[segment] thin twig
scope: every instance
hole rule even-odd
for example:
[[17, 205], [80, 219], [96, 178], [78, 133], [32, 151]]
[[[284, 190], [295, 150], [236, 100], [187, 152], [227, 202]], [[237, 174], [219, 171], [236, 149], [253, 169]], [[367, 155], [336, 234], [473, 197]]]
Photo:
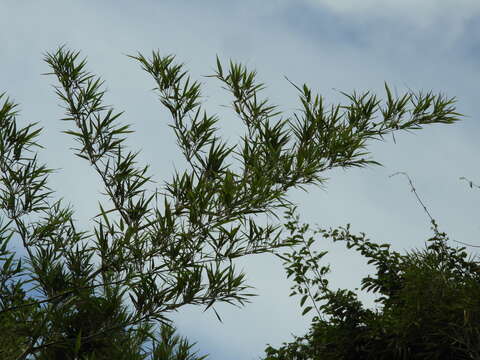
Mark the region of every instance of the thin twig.
[[388, 176], [390, 178], [397, 175], [402, 175], [406, 176], [409, 182], [411, 189], [420, 205], [422, 206], [426, 214], [427, 214], [431, 221], [435, 221], [434, 220], [427, 208], [417, 193], [412, 180], [408, 174], [409, 173], [399, 171]]
[[[425, 212], [428, 216], [430, 218], [431, 222], [435, 222], [434, 218], [433, 218], [425, 205], [418, 194], [415, 188], [412, 180], [408, 174], [408, 173], [399, 171], [388, 176], [391, 177], [398, 175], [402, 175], [406, 176], [409, 182], [411, 189], [420, 205], [422, 206]], [[449, 239], [457, 243], [467, 246], [476, 248], [480, 248], [480, 245], [475, 245], [467, 243], [452, 239]], [[465, 178], [459, 178], [469, 181], [471, 188], [474, 184], [472, 182]], [[480, 188], [479, 186], [475, 185], [476, 186]]]
[[463, 180], [464, 180], [468, 182], [470, 188], [476, 187], [476, 188], [480, 189], [480, 186], [474, 183], [469, 179], [465, 177], [461, 177], [458, 179]]

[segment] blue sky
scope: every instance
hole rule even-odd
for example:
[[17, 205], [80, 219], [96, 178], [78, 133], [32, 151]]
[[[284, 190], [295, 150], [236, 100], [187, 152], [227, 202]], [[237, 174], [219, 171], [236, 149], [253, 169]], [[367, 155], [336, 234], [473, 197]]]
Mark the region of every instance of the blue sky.
[[[59, 195], [74, 204], [79, 222], [87, 227], [96, 210], [101, 186], [89, 166], [71, 154], [72, 140], [60, 132], [65, 129], [62, 111], [51, 87], [55, 79], [41, 75], [49, 70], [42, 60], [44, 51], [53, 51], [62, 43], [79, 50], [89, 59], [89, 69], [103, 77], [108, 89], [107, 99], [116, 109], [126, 111], [122, 121], [131, 123], [136, 132], [128, 141], [132, 149], [143, 149], [141, 160], [150, 164], [158, 181], [167, 180], [181, 159], [168, 125], [168, 117], [152, 91], [153, 83], [127, 55], [159, 49], [163, 53], [172, 53], [191, 70], [191, 75], [203, 82], [207, 110], [221, 116], [222, 133], [233, 140], [242, 128], [240, 121], [222, 106], [230, 101], [217, 83], [202, 76], [212, 74], [217, 54], [222, 60], [234, 59], [258, 70], [259, 79], [267, 84], [265, 95], [289, 115], [299, 106], [296, 92], [283, 76], [301, 84], [305, 82], [332, 103], [341, 99], [338, 91], [371, 90], [383, 95], [384, 80], [399, 94], [409, 89], [442, 92], [458, 98], [458, 110], [466, 115], [465, 120], [452, 126], [432, 126], [412, 134], [404, 133], [382, 143], [372, 143], [373, 158], [385, 166], [328, 173], [329, 180], [324, 189], [309, 188], [308, 193], [292, 192], [290, 197], [298, 203], [303, 220], [326, 227], [351, 223], [354, 231], [363, 231], [373, 240], [392, 243], [398, 251], [421, 246], [430, 233], [428, 220], [411, 193], [406, 178], [388, 176], [397, 171], [408, 172], [429, 209], [444, 231], [457, 240], [480, 244], [477, 214], [479, 193], [469, 189], [458, 177], [465, 176], [480, 183], [478, 132], [478, 99], [480, 36], [480, 2], [471, 0], [439, 1], [334, 0], [222, 1], [45, 1], [0, 1], [0, 55], [0, 89], [20, 104], [22, 121], [40, 121], [44, 129], [41, 139], [46, 148], [40, 157], [52, 167], [60, 169], [50, 180]], [[225, 322], [219, 323], [213, 313], [190, 307], [173, 316], [181, 333], [197, 343], [201, 353], [211, 353], [210, 359], [257, 359], [267, 343], [277, 345], [305, 332], [310, 318], [300, 316], [297, 299], [288, 298], [290, 283], [286, 280], [280, 262], [266, 255], [239, 261], [259, 296], [242, 310], [223, 305], [218, 308]], [[334, 286], [354, 288], [368, 269], [361, 259], [342, 249], [321, 241], [318, 246], [332, 251], [328, 259], [332, 265], [331, 281]]]

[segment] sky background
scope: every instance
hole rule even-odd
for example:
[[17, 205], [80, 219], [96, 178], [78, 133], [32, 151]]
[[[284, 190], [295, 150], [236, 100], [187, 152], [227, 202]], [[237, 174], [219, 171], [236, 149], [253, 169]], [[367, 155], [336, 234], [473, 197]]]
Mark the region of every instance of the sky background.
[[[135, 132], [127, 142], [133, 150], [142, 149], [141, 160], [151, 165], [151, 171], [159, 182], [170, 179], [174, 167], [182, 166], [180, 155], [168, 125], [170, 119], [152, 91], [153, 81], [125, 54], [148, 53], [157, 49], [164, 54], [173, 53], [191, 72], [192, 77], [204, 82], [205, 109], [221, 116], [222, 133], [233, 141], [242, 129], [241, 121], [223, 106], [231, 101], [218, 82], [203, 76], [213, 74], [216, 54], [224, 61], [232, 59], [258, 71], [259, 79], [267, 85], [264, 95], [289, 116], [299, 107], [296, 90], [285, 80], [284, 76], [299, 84], [306, 83], [330, 104], [342, 100], [338, 90], [347, 92], [372, 90], [382, 96], [384, 80], [400, 95], [409, 89], [447, 93], [458, 98], [458, 111], [466, 115], [463, 121], [454, 125], [434, 125], [417, 132], [396, 134], [396, 145], [388, 136], [385, 142], [371, 143], [372, 157], [384, 166], [326, 173], [330, 179], [323, 189], [310, 187], [307, 192], [290, 192], [291, 199], [298, 203], [302, 220], [326, 228], [352, 223], [353, 232], [365, 232], [372, 240], [391, 243], [399, 251], [422, 246], [431, 233], [428, 218], [416, 201], [404, 176], [389, 177], [393, 172], [406, 171], [411, 176], [418, 192], [442, 230], [459, 241], [479, 244], [478, 202], [480, 194], [458, 178], [464, 176], [480, 183], [478, 132], [478, 92], [480, 56], [480, 2], [463, 0], [386, 1], [378, 0], [212, 1], [121, 1], [0, 1], [0, 90], [20, 104], [20, 121], [37, 121], [45, 128], [40, 140], [46, 148], [40, 158], [59, 171], [51, 177], [51, 185], [61, 197], [73, 204], [80, 223], [88, 228], [90, 219], [96, 212], [101, 186], [92, 169], [68, 150], [75, 143], [61, 131], [68, 125], [58, 120], [64, 115], [51, 86], [55, 79], [40, 74], [50, 71], [42, 59], [44, 54], [64, 44], [88, 57], [88, 68], [105, 79], [108, 92], [105, 99], [119, 111], [125, 111], [123, 122], [131, 123]], [[306, 332], [311, 318], [301, 316], [297, 299], [288, 297], [290, 284], [279, 261], [270, 256], [257, 256], [239, 261], [258, 296], [242, 309], [225, 306], [216, 307], [224, 322], [219, 324], [213, 312], [190, 306], [173, 316], [180, 333], [196, 343], [200, 354], [210, 353], [210, 359], [258, 359], [267, 343], [276, 346]], [[369, 269], [360, 257], [320, 239], [318, 248], [331, 250], [328, 259], [332, 266], [331, 286], [354, 288]], [[373, 298], [361, 295], [369, 304]]]

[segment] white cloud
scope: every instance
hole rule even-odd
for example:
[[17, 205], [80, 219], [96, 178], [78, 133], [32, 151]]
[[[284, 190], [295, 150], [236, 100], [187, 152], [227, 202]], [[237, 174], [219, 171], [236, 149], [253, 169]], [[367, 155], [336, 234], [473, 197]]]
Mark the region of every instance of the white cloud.
[[320, 5], [328, 8], [335, 13], [374, 18], [380, 17], [398, 19], [403, 21], [407, 20], [412, 22], [421, 27], [429, 26], [438, 22], [443, 22], [447, 25], [454, 23], [463, 22], [468, 19], [478, 15], [480, 11], [480, 2], [476, 0], [403, 0], [401, 1], [395, 0], [306, 0], [311, 4], [316, 6]]
[[[66, 124], [56, 120], [63, 116], [57, 100], [48, 85], [53, 79], [38, 75], [48, 70], [41, 60], [41, 54], [64, 42], [89, 56], [89, 68], [103, 76], [109, 88], [108, 101], [126, 112], [124, 121], [132, 123], [137, 132], [130, 137], [132, 150], [143, 148], [142, 159], [152, 164], [152, 172], [162, 180], [169, 179], [173, 162], [178, 161], [178, 152], [154, 94], [148, 91], [153, 85], [138, 66], [121, 54], [156, 49], [177, 54], [179, 61], [185, 61], [195, 78], [206, 82], [205, 94], [209, 113], [223, 111], [214, 104], [226, 103], [217, 83], [203, 79], [199, 75], [211, 73], [216, 53], [225, 60], [231, 57], [258, 69], [260, 79], [269, 86], [264, 94], [288, 112], [299, 106], [295, 92], [283, 78], [284, 74], [297, 83], [306, 82], [330, 100], [337, 94], [332, 87], [348, 92], [352, 89], [381, 89], [384, 80], [401, 89], [404, 84], [415, 89], [433, 89], [457, 96], [461, 102], [460, 112], [476, 117], [478, 67], [470, 66], [463, 52], [439, 51], [440, 41], [457, 31], [465, 32], [465, 24], [480, 11], [480, 1], [402, 0], [304, 0], [316, 6], [322, 6], [343, 17], [341, 22], [332, 21], [332, 32], [340, 31], [349, 24], [368, 23], [360, 37], [376, 47], [352, 46], [352, 42], [338, 35], [332, 42], [323, 32], [330, 29], [311, 27], [301, 28], [298, 22], [288, 20], [279, 3], [296, 5], [295, 1], [279, 1], [257, 4], [250, 0], [234, 4], [223, 2], [219, 5], [207, 1], [200, 6], [184, 2], [118, 2], [86, 3], [56, 1], [36, 8], [16, 2], [4, 9], [7, 16], [0, 24], [0, 39], [5, 46], [0, 61], [0, 92], [5, 91], [21, 103], [21, 119], [40, 122], [46, 128], [42, 139], [47, 148], [42, 154], [51, 167], [65, 169], [52, 177], [52, 187], [74, 205], [80, 218], [90, 218], [97, 209], [98, 181], [83, 162], [73, 162], [67, 137], [59, 134]], [[429, 128], [415, 135], [397, 136], [397, 144], [375, 144], [373, 154], [386, 167], [333, 173], [326, 192], [310, 188], [308, 193], [293, 192], [291, 199], [300, 203], [304, 220], [327, 227], [352, 223], [355, 231], [364, 231], [375, 241], [391, 241], [397, 249], [421, 246], [428, 228], [428, 222], [402, 178], [388, 179], [390, 173], [400, 170], [408, 171], [431, 210], [443, 226], [460, 240], [469, 241], [479, 231], [474, 227], [477, 203], [465, 199], [475, 199], [457, 179], [461, 176], [479, 180], [480, 172], [470, 164], [477, 164], [478, 146], [478, 126], [472, 120], [454, 126]], [[204, 313], [197, 307], [178, 313], [178, 322], [182, 334], [198, 341], [201, 349], [212, 354], [212, 358], [249, 359], [259, 355], [267, 342], [277, 345], [291, 338], [290, 332], [300, 334], [309, 322], [300, 317], [296, 299], [288, 298], [289, 284], [277, 260], [260, 257], [241, 262], [260, 296], [244, 309], [221, 308], [224, 325], [217, 322], [213, 313]], [[362, 270], [347, 253], [336, 253], [332, 260], [332, 285], [353, 286]], [[222, 125], [227, 133], [234, 133], [237, 128], [235, 117], [225, 110]], [[302, 19], [316, 24], [326, 19], [313, 11]], [[406, 36], [405, 27], [415, 24]], [[418, 27], [423, 27], [422, 38], [418, 35]]]

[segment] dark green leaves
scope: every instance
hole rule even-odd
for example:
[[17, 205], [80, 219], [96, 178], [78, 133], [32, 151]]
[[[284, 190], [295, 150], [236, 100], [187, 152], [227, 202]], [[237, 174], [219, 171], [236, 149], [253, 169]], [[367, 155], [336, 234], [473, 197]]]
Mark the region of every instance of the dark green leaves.
[[[166, 325], [170, 313], [188, 304], [215, 310], [218, 301], [242, 306], [252, 296], [243, 273], [235, 268], [234, 259], [244, 256], [274, 251], [287, 246], [301, 245], [298, 250], [280, 255], [287, 265], [287, 273], [294, 281], [293, 294], [299, 294], [304, 315], [314, 309], [344, 320], [342, 313], [353, 310], [359, 317], [362, 313], [352, 293], [328, 290], [327, 266], [315, 267], [325, 253], [311, 251], [313, 238], [305, 238], [307, 228], [299, 227], [298, 220], [288, 223], [289, 237], [282, 237], [277, 212], [290, 206], [288, 190], [310, 184], [323, 185], [323, 171], [336, 167], [363, 166], [376, 163], [368, 158], [367, 142], [399, 129], [415, 129], [429, 123], [450, 123], [457, 120], [453, 99], [429, 94], [408, 94], [396, 99], [386, 85], [387, 98], [385, 106], [371, 93], [346, 95], [347, 103], [329, 106], [305, 85], [298, 87], [301, 109], [291, 117], [284, 117], [275, 105], [262, 96], [265, 86], [257, 81], [257, 73], [233, 61], [224, 66], [217, 56], [214, 77], [232, 96], [231, 108], [246, 127], [238, 144], [231, 145], [218, 134], [220, 119], [204, 110], [200, 82], [192, 80], [183, 64], [176, 63], [174, 56], [152, 52], [151, 57], [131, 56], [153, 79], [160, 102], [172, 115], [169, 123], [187, 165], [160, 185], [154, 184], [146, 166], [139, 164], [139, 154], [126, 148], [127, 135], [132, 132], [130, 125], [121, 123], [122, 113], [105, 104], [103, 80], [87, 71], [87, 61], [77, 52], [61, 47], [44, 58], [58, 82], [54, 89], [66, 112], [64, 120], [71, 126], [64, 132], [78, 142], [73, 154], [87, 161], [102, 182], [107, 201], [99, 202], [99, 210], [93, 220], [93, 231], [85, 232], [76, 229], [72, 207], [55, 200], [47, 182], [50, 169], [38, 163], [35, 149], [40, 131], [34, 123], [21, 128], [16, 121], [16, 105], [7, 99], [0, 108], [0, 207], [7, 220], [0, 230], [0, 328], [2, 334], [12, 334], [0, 347], [11, 342], [15, 348], [7, 356], [49, 359], [62, 357], [142, 359], [196, 359], [189, 344], [175, 335]], [[363, 253], [386, 256], [389, 251], [351, 240], [347, 246], [362, 246]], [[25, 251], [25, 259], [7, 249], [9, 239], [21, 242]], [[382, 292], [381, 284], [365, 281], [365, 287]], [[163, 325], [156, 337], [150, 330], [154, 323]], [[149, 352], [142, 346], [149, 339], [154, 342]], [[380, 111], [383, 121], [373, 122]], [[317, 307], [319, 300], [329, 303]]]
[[[343, 242], [348, 248], [360, 253], [368, 263], [374, 266], [375, 272], [361, 280], [362, 290], [378, 294], [375, 308], [368, 307], [360, 302], [355, 292], [347, 289], [331, 290], [325, 277], [330, 267], [321, 264], [323, 253], [318, 254], [311, 248], [314, 244], [313, 236], [306, 240], [309, 226], [300, 224], [293, 208], [286, 213], [287, 225], [291, 239], [298, 244], [289, 252], [278, 255], [283, 261], [287, 275], [294, 283], [291, 296], [300, 294], [300, 306], [303, 310], [301, 315], [307, 315], [314, 307], [318, 311], [307, 334], [277, 348], [266, 347], [266, 359], [402, 359], [417, 358], [421, 359], [474, 358], [480, 353], [478, 341], [480, 312], [479, 293], [480, 295], [478, 260], [468, 256], [464, 248], [450, 247], [448, 237], [439, 231], [436, 223], [432, 221], [433, 236], [427, 240], [425, 249], [415, 249], [404, 254], [393, 251], [388, 244], [377, 244], [366, 238], [365, 234], [353, 235], [349, 227], [327, 230], [320, 229], [312, 232], [335, 242]], [[305, 306], [310, 299], [311, 306]]]

